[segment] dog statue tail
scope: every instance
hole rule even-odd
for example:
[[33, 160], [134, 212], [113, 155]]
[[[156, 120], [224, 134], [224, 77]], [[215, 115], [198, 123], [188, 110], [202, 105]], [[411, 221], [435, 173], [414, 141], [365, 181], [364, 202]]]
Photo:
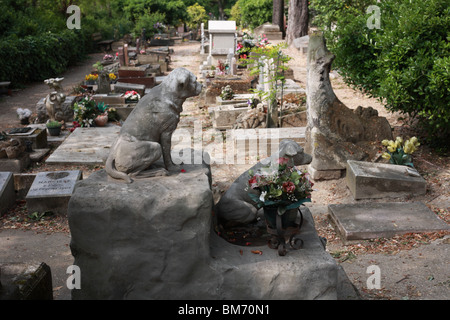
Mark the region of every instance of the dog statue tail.
[[105, 169], [109, 176], [113, 177], [112, 178], [125, 180], [127, 183], [131, 183], [133, 181], [130, 177], [129, 175], [124, 172], [119, 171], [115, 168], [114, 161], [114, 152], [110, 153], [108, 157], [105, 165]]

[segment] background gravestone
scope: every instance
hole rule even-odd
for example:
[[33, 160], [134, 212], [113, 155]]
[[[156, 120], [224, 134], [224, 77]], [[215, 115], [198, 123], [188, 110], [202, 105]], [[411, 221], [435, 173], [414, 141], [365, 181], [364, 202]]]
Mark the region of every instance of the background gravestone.
[[31, 213], [36, 212], [40, 212], [51, 211], [56, 214], [60, 214], [65, 215], [67, 212], [67, 206], [74, 189], [76, 182], [82, 178], [82, 173], [78, 169], [73, 171], [41, 172], [37, 174], [30, 188], [26, 197], [28, 211]]
[[13, 173], [11, 172], [0, 172], [0, 214], [4, 213], [11, 207], [15, 204], [15, 195], [14, 182]]

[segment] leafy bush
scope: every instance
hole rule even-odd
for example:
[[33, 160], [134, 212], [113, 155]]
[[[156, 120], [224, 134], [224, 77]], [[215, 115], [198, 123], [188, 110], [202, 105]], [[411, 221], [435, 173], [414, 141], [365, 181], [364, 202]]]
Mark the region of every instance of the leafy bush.
[[272, 22], [273, 1], [265, 0], [238, 0], [231, 10], [232, 18], [236, 20], [242, 27], [247, 27], [253, 29], [267, 22]]
[[89, 45], [84, 45], [89, 37], [79, 30], [66, 30], [57, 34], [49, 32], [36, 36], [27, 36], [21, 39], [11, 37], [0, 40], [0, 70], [2, 70], [0, 77], [0, 81], [11, 81], [14, 85], [21, 84], [33, 81], [41, 81], [47, 78], [58, 76], [66, 70], [67, 66], [81, 60], [86, 52]]
[[[450, 75], [450, 46], [449, 42], [450, 18], [450, 9], [446, 0], [429, 0], [417, 1], [401, 0], [383, 1], [379, 3], [375, 1], [355, 1], [359, 6], [349, 6], [347, 1], [332, 0], [326, 15], [321, 15], [325, 10], [329, 1], [313, 0], [313, 6], [317, 14], [315, 21], [325, 32], [328, 47], [336, 56], [333, 67], [337, 67], [347, 83], [376, 98], [383, 102], [388, 110], [403, 113], [418, 119], [428, 136], [428, 142], [448, 144], [450, 136], [450, 97], [449, 93]], [[381, 29], [369, 29], [366, 24], [372, 13], [366, 14], [366, 8], [370, 3], [380, 7]]]

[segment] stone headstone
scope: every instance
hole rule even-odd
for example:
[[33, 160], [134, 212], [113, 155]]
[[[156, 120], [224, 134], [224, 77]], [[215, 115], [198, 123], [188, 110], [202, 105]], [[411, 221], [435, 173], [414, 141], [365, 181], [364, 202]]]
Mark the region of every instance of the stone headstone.
[[208, 20], [208, 29], [210, 36], [210, 44], [211, 46], [210, 51], [212, 55], [227, 55], [232, 48], [234, 55], [236, 52], [236, 22], [232, 21], [218, 20], [219, 21], [212, 20]]
[[11, 172], [0, 172], [0, 214], [3, 214], [15, 204], [15, 197], [16, 199], [15, 193], [13, 173]]
[[78, 170], [66, 171], [42, 172], [37, 174], [30, 188], [26, 197], [28, 211], [31, 213], [36, 212], [40, 212], [51, 211], [56, 214], [66, 215], [68, 203], [73, 192], [76, 182], [82, 178], [82, 172]]
[[144, 96], [146, 87], [144, 84], [127, 83], [123, 82], [118, 82], [114, 85], [114, 89], [115, 93], [119, 93], [122, 94], [128, 91], [136, 91], [142, 97]]
[[345, 204], [333, 204], [328, 206], [328, 210], [329, 218], [344, 243], [348, 243], [353, 240], [358, 240], [378, 238], [389, 238], [398, 235], [409, 233], [432, 232], [450, 230], [450, 228], [445, 222], [441, 220], [422, 202], [391, 202], [389, 203], [367, 203]]
[[347, 185], [355, 199], [383, 198], [388, 197], [419, 196], [426, 194], [426, 182], [415, 169], [405, 166], [390, 164], [348, 160], [346, 177]]
[[281, 40], [283, 39], [283, 35], [278, 25], [267, 22], [267, 23], [264, 24], [254, 29], [254, 34], [259, 35], [263, 35], [269, 40]]

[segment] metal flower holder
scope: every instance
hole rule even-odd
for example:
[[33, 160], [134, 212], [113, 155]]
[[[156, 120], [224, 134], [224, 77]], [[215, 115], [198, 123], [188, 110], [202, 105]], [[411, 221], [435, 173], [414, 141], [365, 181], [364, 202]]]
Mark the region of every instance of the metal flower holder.
[[[303, 245], [303, 240], [298, 237], [303, 221], [303, 216], [300, 208], [290, 210], [281, 215], [278, 214], [278, 208], [265, 207], [264, 212], [266, 219], [267, 231], [271, 236], [268, 242], [268, 246], [272, 249], [277, 249], [280, 256], [285, 256], [287, 252], [286, 244], [288, 243], [291, 248], [295, 250], [300, 249]], [[300, 220], [297, 224], [296, 222], [298, 215], [300, 216]]]

